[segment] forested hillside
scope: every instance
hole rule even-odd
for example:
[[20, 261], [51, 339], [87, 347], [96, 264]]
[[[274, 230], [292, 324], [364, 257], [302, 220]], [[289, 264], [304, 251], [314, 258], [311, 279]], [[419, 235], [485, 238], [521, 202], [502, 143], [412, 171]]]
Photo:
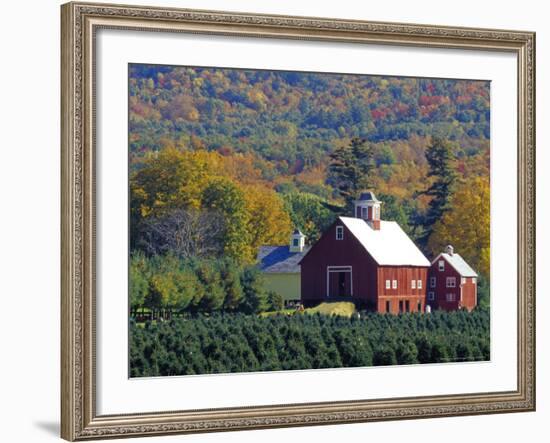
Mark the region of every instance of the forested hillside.
[[[306, 233], [308, 243], [313, 243], [338, 215], [349, 215], [352, 202], [359, 190], [369, 188], [383, 201], [382, 219], [397, 221], [430, 258], [450, 243], [480, 274], [480, 296], [487, 294], [489, 271], [489, 180], [490, 94], [488, 81], [426, 79], [355, 75], [138, 65], [129, 68], [129, 124], [131, 229], [132, 269], [143, 284], [130, 286], [134, 309], [211, 311], [226, 310], [223, 294], [215, 298], [214, 282], [229, 280], [255, 264], [259, 246], [286, 244], [294, 227]], [[220, 277], [204, 275], [200, 269], [213, 265]], [[243, 289], [234, 287], [235, 297], [244, 300]], [[201, 297], [197, 287], [205, 288], [211, 299]], [[250, 310], [245, 303], [234, 311]]]
[[378, 191], [402, 198], [411, 197], [413, 189], [422, 187], [426, 169], [424, 153], [432, 135], [452, 141], [457, 160], [456, 169], [465, 176], [487, 174], [490, 128], [489, 82], [269, 71], [136, 65], [131, 65], [129, 86], [130, 126], [130, 150], [133, 166], [137, 167], [148, 154], [169, 146], [190, 149], [204, 148], [227, 156], [237, 152], [250, 159], [261, 173], [261, 178], [283, 189], [296, 188], [328, 199], [332, 191], [326, 175], [328, 156], [337, 146], [344, 145], [353, 137], [365, 138], [372, 143], [377, 167]]

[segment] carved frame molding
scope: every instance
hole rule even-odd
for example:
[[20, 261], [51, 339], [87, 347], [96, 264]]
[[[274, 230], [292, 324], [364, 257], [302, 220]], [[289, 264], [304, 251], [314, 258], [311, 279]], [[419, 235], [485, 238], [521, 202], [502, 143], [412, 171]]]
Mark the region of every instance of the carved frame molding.
[[[62, 4], [61, 72], [62, 76], [61, 119], [62, 158], [61, 197], [62, 276], [61, 325], [61, 436], [70, 441], [103, 438], [282, 427], [526, 411], [535, 410], [535, 34], [530, 32], [314, 18], [83, 3]], [[316, 40], [514, 52], [518, 59], [518, 363], [518, 387], [517, 391], [457, 395], [266, 406], [103, 416], [95, 414], [95, 182], [94, 159], [95, 146], [94, 127], [95, 111], [94, 42], [95, 32], [101, 28], [108, 28], [160, 32], [179, 32], [289, 39]]]

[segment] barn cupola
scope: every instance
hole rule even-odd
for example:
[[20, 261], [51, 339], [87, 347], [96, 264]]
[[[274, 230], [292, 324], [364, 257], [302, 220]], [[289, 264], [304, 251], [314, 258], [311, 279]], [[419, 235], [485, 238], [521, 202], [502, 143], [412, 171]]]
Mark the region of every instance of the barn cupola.
[[290, 242], [290, 246], [289, 250], [294, 253], [299, 252], [303, 252], [305, 245], [305, 236], [299, 229], [295, 229], [291, 236]]
[[363, 191], [355, 202], [355, 214], [356, 218], [361, 218], [367, 222], [374, 230], [380, 230], [380, 206], [382, 202], [377, 199], [372, 191]]

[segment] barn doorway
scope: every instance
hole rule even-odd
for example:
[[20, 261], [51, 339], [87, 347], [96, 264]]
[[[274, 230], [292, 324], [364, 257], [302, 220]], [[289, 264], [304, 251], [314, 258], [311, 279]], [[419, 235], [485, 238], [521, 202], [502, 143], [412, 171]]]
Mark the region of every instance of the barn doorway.
[[327, 298], [343, 298], [353, 296], [352, 273], [352, 266], [329, 266], [327, 269]]

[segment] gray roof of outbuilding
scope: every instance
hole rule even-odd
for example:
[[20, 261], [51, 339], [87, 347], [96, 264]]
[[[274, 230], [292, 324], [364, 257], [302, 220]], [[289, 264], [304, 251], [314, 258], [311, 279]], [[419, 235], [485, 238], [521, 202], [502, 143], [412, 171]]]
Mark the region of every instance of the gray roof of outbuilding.
[[269, 273], [299, 273], [300, 269], [299, 262], [304, 255], [308, 252], [310, 248], [309, 246], [305, 246], [302, 252], [290, 252], [290, 249], [288, 245], [282, 246], [260, 246], [257, 258], [262, 272]]
[[458, 253], [454, 253], [451, 255], [447, 253], [441, 253], [433, 260], [432, 264], [436, 262], [441, 256], [463, 277], [477, 277], [477, 274], [468, 264]]

